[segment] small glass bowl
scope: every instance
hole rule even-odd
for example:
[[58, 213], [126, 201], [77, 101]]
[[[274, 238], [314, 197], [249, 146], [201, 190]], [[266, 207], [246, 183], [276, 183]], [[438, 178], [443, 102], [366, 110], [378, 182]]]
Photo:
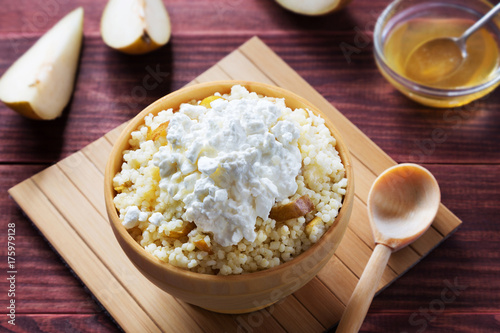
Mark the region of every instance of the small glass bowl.
[[[374, 32], [374, 54], [377, 65], [383, 76], [397, 89], [411, 99], [421, 104], [433, 107], [444, 108], [461, 106], [480, 98], [492, 91], [500, 84], [500, 66], [497, 65], [496, 71], [489, 76], [487, 80], [478, 85], [452, 89], [443, 89], [422, 85], [406, 78], [390, 67], [384, 54], [384, 48], [386, 40], [391, 33], [400, 23], [417, 18], [429, 19], [454, 18], [466, 18], [476, 21], [493, 7], [487, 0], [396, 0], [389, 5], [378, 18]], [[500, 21], [497, 17], [489, 22], [485, 27], [492, 35], [498, 48], [500, 49]]]

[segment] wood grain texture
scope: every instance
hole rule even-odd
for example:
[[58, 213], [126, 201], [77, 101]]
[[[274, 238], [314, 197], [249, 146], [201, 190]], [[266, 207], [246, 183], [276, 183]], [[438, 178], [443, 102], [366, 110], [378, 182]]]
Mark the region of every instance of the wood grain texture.
[[[181, 310], [171, 296], [158, 291], [134, 268], [113, 239], [102, 205], [103, 170], [98, 167], [109, 153], [104, 142], [99, 140], [86, 147], [86, 152], [75, 153], [9, 190], [14, 199], [28, 214], [78, 274], [88, 271], [88, 260], [97, 261], [96, 270], [108, 269], [105, 273], [111, 290], [103, 289], [102, 281], [94, 278], [95, 274], [84, 273], [82, 280], [125, 330], [133, 331], [139, 328], [148, 331], [164, 330], [168, 328], [180, 331], [197, 331], [203, 326], [197, 326], [200, 320], [191, 320], [192, 312]], [[359, 138], [358, 145], [350, 146], [353, 157], [362, 156], [355, 171], [360, 179], [375, 177], [384, 164], [395, 164], [392, 160], [368, 139], [274, 53], [257, 38], [252, 38], [238, 49], [227, 56], [208, 72], [216, 79], [230, 78], [235, 79], [262, 80], [286, 87], [305, 95], [315, 105], [321, 105], [324, 116], [342, 124], [342, 131], [348, 139]], [[349, 229], [340, 250], [323, 271], [335, 272], [335, 283], [325, 277], [322, 281], [331, 292], [330, 297], [334, 304], [340, 299], [343, 305], [361, 275], [371, 253], [371, 247]], [[273, 319], [285, 330], [290, 332], [295, 330], [317, 332], [326, 328], [316, 318], [324, 317], [324, 309], [317, 313], [305, 307], [303, 303], [308, 304], [321, 296], [314, 295], [320, 290], [306, 287], [311, 293], [290, 296], [263, 311], [269, 314], [269, 321], [259, 320], [257, 327], [266, 331]], [[444, 212], [442, 218], [436, 218], [435, 225], [445, 230], [444, 236], [461, 224], [450, 212]], [[379, 286], [375, 285], [373, 291], [380, 290], [398, 277], [390, 267], [380, 269], [380, 275], [385, 271], [384, 278]], [[402, 254], [401, 258], [409, 266], [421, 259], [411, 251]], [[114, 144], [123, 124], [105, 135], [105, 140]], [[123, 310], [130, 307], [136, 316], [123, 318]], [[266, 61], [256, 62], [252, 55], [265, 56]], [[214, 323], [209, 321], [202, 329], [210, 330]], [[366, 195], [361, 188], [356, 196], [363, 199]], [[250, 324], [253, 313], [235, 318], [247, 318]], [[351, 204], [345, 203], [350, 211], [355, 192], [351, 192]], [[362, 201], [357, 211], [367, 210]], [[367, 156], [370, 147], [376, 150]], [[163, 304], [164, 310], [157, 306], [152, 304]], [[177, 313], [174, 317], [163, 315]], [[362, 161], [370, 155], [370, 161]], [[202, 75], [197, 81], [205, 80]], [[95, 163], [89, 158], [97, 158]], [[287, 102], [293, 103], [292, 97]]]
[[[33, 122], [22, 118], [0, 104], [0, 205], [5, 221], [14, 221], [18, 234], [19, 259], [23, 266], [18, 275], [20, 292], [16, 297], [23, 312], [36, 314], [16, 329], [27, 332], [39, 330], [56, 331], [61, 327], [78, 327], [77, 331], [117, 332], [112, 322], [103, 315], [93, 301], [6, 193], [6, 189], [80, 149], [130, 117], [157, 98], [186, 84], [250, 37], [256, 34], [379, 146], [398, 162], [424, 162], [440, 182], [443, 203], [465, 222], [459, 230], [413, 269], [375, 298], [363, 329], [367, 332], [403, 331], [414, 332], [420, 327], [408, 325], [408, 317], [421, 307], [426, 307], [444, 288], [444, 280], [457, 280], [470, 286], [426, 327], [426, 332], [485, 332], [497, 330], [500, 310], [500, 285], [496, 277], [499, 270], [500, 228], [497, 221], [500, 210], [500, 153], [500, 95], [497, 90], [485, 100], [463, 109], [438, 111], [415, 104], [394, 90], [382, 79], [373, 62], [371, 42], [354, 54], [348, 64], [339, 43], [353, 44], [359, 31], [370, 33], [375, 18], [389, 1], [379, 0], [356, 0], [344, 10], [336, 14], [318, 18], [307, 18], [284, 11], [271, 0], [245, 1], [193, 1], [175, 0], [165, 3], [172, 17], [173, 37], [169, 46], [149, 55], [138, 57], [123, 56], [106, 48], [99, 36], [99, 21], [104, 2], [84, 0], [77, 2], [85, 7], [85, 40], [74, 98], [61, 119], [48, 123]], [[1, 3], [0, 12], [0, 74], [45, 31], [76, 4], [66, 1], [21, 0]], [[134, 87], [141, 86], [148, 67], [156, 69], [156, 64], [169, 75], [154, 89], [146, 92], [146, 96], [132, 95]], [[446, 142], [431, 144], [434, 129], [443, 129], [447, 135]], [[73, 313], [74, 309], [91, 317], [98, 316], [97, 326]], [[0, 305], [7, 301], [5, 281], [0, 279]], [[62, 313], [64, 326], [39, 326], [60, 320]], [[5, 252], [1, 252], [0, 271], [5, 271]], [[54, 2], [60, 5], [48, 10], [46, 5]], [[6, 231], [5, 226], [0, 229], [3, 244]], [[329, 319], [326, 314], [321, 321], [325, 326]], [[335, 277], [322, 276], [326, 282]]]
[[[188, 7], [183, 0], [172, 0], [165, 3], [171, 19], [173, 33], [186, 34], [217, 34], [223, 36], [239, 32], [247, 32], [251, 31], [255, 33], [300, 32], [311, 33], [333, 31], [337, 33], [350, 31], [356, 26], [365, 27], [359, 23], [372, 21], [384, 8], [387, 3], [380, 1], [359, 3], [353, 8], [331, 15], [320, 17], [306, 17], [294, 14], [285, 10], [275, 3], [264, 0], [247, 1], [241, 0], [228, 1], [224, 0], [216, 0], [212, 1], [200, 0], [191, 1]], [[77, 5], [71, 2], [60, 0], [54, 3], [50, 2], [27, 0], [21, 0], [17, 3], [8, 4], [1, 10], [10, 13], [0, 25], [0, 34], [8, 37], [19, 34], [40, 34], [57, 22], [58, 18], [72, 9]], [[82, 0], [77, 3], [84, 7], [86, 19], [85, 31], [91, 35], [99, 34], [99, 22], [105, 4], [91, 0]], [[29, 12], [25, 7], [30, 5]], [[231, 30], [226, 29], [231, 26]]]
[[498, 314], [486, 313], [475, 314], [461, 313], [448, 313], [445, 306], [444, 312], [441, 312], [439, 307], [435, 306], [438, 310], [433, 311], [429, 309], [428, 313], [424, 314], [418, 310], [414, 312], [406, 314], [388, 313], [383, 314], [379, 313], [368, 315], [360, 332], [381, 333], [393, 330], [399, 332], [416, 332], [420, 331], [425, 332], [462, 333], [497, 333], [500, 326], [500, 318]]
[[[414, 269], [398, 280], [375, 299], [371, 308], [375, 313], [400, 312], [404, 322], [418, 308], [427, 306], [434, 298], [438, 297], [445, 286], [444, 280], [452, 281], [457, 276], [459, 284], [472, 285], [452, 303], [447, 306], [443, 316], [450, 319], [446, 311], [462, 311], [495, 312], [499, 303], [500, 285], [496, 279], [498, 258], [498, 245], [496, 241], [484, 242], [485, 237], [498, 238], [500, 230], [497, 226], [489, 224], [496, 218], [495, 195], [498, 191], [500, 175], [500, 168], [488, 166], [452, 166], [424, 165], [434, 173], [444, 191], [443, 202], [449, 206], [455, 207], [454, 211], [463, 219], [475, 222], [465, 223], [453, 236], [432, 253]], [[93, 302], [41, 238], [36, 236], [40, 245], [34, 248], [34, 252], [22, 251], [20, 257], [30, 262], [33, 268], [47, 265], [49, 269], [39, 270], [35, 276], [24, 270], [21, 280], [27, 282], [20, 287], [26, 292], [20, 294], [19, 304], [28, 312], [44, 313], [48, 307], [53, 311], [71, 311], [84, 302], [83, 311], [96, 311], [96, 306], [91, 306]], [[16, 182], [16, 177], [25, 178], [45, 166], [33, 166], [31, 172], [24, 166], [2, 166], [2, 179], [12, 179], [6, 184], [5, 189]], [[475, 174], [479, 176], [476, 183], [469, 182], [465, 183], [467, 189], [465, 193], [473, 205], [479, 205], [482, 209], [479, 216], [463, 200], [464, 190], [455, 185], [463, 180], [463, 174]], [[19, 220], [24, 220], [19, 211], [7, 197], [3, 197], [2, 208], [9, 207], [19, 215]], [[48, 256], [55, 258], [42, 262], [39, 257], [31, 259], [32, 253], [44, 250]], [[473, 268], [457, 266], [457, 262], [469, 262], [474, 259]], [[25, 239], [23, 248], [29, 249], [34, 242], [30, 239]], [[21, 231], [36, 234], [29, 224]], [[47, 275], [55, 275], [55, 280], [48, 279]], [[431, 327], [427, 331], [440, 331]], [[47, 289], [51, 291], [47, 293], [39, 291]], [[64, 286], [69, 283], [72, 288]]]
[[[5, 217], [4, 224], [0, 229], [0, 235], [3, 245], [7, 235], [7, 223], [16, 223], [16, 256], [18, 264], [16, 304], [20, 313], [51, 313], [55, 314], [68, 313], [92, 313], [101, 312], [100, 308], [92, 299], [91, 295], [86, 292], [80, 283], [60, 259], [57, 253], [53, 251], [31, 222], [25, 217], [21, 211], [7, 195], [7, 189], [26, 178], [44, 169], [47, 165], [0, 165], [0, 194], [0, 209]], [[0, 304], [6, 304], [9, 300], [7, 293], [8, 287], [7, 281], [3, 279], [0, 282]], [[0, 270], [3, 272], [7, 271], [7, 261], [5, 249], [1, 251]], [[7, 314], [7, 309], [3, 306], [0, 313]]]
[[[131, 295], [126, 292], [124, 287], [99, 259], [93, 248], [88, 247], [85, 242], [80, 236], [64, 219], [64, 215], [59, 212], [58, 207], [53, 206], [51, 200], [42, 193], [38, 184], [42, 185], [44, 176], [53, 169], [57, 169], [56, 165], [37, 174], [39, 183], [35, 183], [33, 179], [28, 179], [11, 189], [10, 193], [14, 196], [21, 194], [25, 197], [25, 201], [17, 201], [31, 219], [43, 220], [47, 222], [38, 225], [48, 240], [82, 280], [87, 285], [92, 284], [96, 296], [99, 301], [104, 305], [120, 325], [125, 326], [130, 330], [143, 330], [147, 327], [149, 331], [158, 332], [160, 331], [156, 323], [145, 313], [143, 308], [133, 300]], [[63, 251], [68, 247], [72, 247], [74, 251]], [[93, 272], [88, 275], [84, 272]], [[49, 227], [51, 233], [47, 232]]]
[[346, 307], [338, 325], [337, 330], [340, 333], [358, 332], [363, 323], [365, 317], [367, 313], [377, 289], [377, 285], [380, 283], [382, 275], [385, 269], [392, 251], [392, 249], [383, 244], [377, 244], [373, 250], [373, 252], [367, 264], [364, 269], [359, 281]]
[[43, 332], [73, 332], [90, 333], [113, 332], [121, 332], [114, 323], [104, 314], [29, 314], [23, 315], [16, 317], [16, 327], [7, 323], [7, 317], [0, 319], [0, 330], [5, 333], [16, 332], [34, 333]]
[[[289, 36], [261, 36], [266, 43], [320, 93], [340, 110], [378, 145], [397, 161], [424, 163], [499, 163], [498, 144], [500, 140], [500, 115], [496, 111], [500, 106], [500, 95], [495, 92], [484, 100], [456, 110], [434, 110], [410, 102], [385, 82], [373, 63], [371, 46], [363, 49], [349, 65], [338, 47], [339, 43], [352, 41], [355, 35], [310, 36], [293, 33]], [[54, 122], [39, 122], [23, 119], [3, 105], [0, 106], [0, 142], [2, 149], [0, 162], [27, 162], [52, 163], [79, 149], [131, 117], [155, 100], [187, 83], [249, 38], [251, 34], [236, 34], [224, 38], [223, 44], [218, 37], [173, 36], [171, 44], [136, 61], [136, 57], [122, 55], [107, 49], [98, 36], [86, 36], [74, 97], [62, 117]], [[7, 47], [0, 49], [0, 74], [16, 59], [15, 54]], [[148, 70], [159, 73], [161, 82], [153, 89], [145, 90], [142, 82], [149, 74]], [[22, 41], [23, 51], [36, 40], [35, 36]], [[435, 139], [436, 131], [446, 134], [446, 140], [438, 143]], [[192, 54], [193, 47], [201, 51], [204, 55]]]

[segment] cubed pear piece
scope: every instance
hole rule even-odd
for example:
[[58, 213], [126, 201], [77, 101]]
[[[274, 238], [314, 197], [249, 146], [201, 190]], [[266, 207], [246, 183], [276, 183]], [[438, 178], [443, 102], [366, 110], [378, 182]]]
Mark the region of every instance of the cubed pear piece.
[[211, 102], [218, 99], [224, 99], [224, 98], [220, 96], [213, 95], [205, 98], [201, 101], [200, 105], [205, 107], [209, 109], [211, 108]]
[[304, 230], [307, 236], [309, 237], [313, 231], [313, 228], [319, 226], [322, 222], [322, 218], [318, 217], [316, 217], [308, 223], [306, 225]]
[[296, 199], [289, 203], [282, 205], [275, 205], [271, 210], [269, 216], [270, 218], [275, 220], [278, 222], [296, 218], [303, 216], [310, 212], [314, 209], [314, 205], [307, 194]]
[[199, 250], [204, 251], [210, 254], [214, 253], [213, 252], [212, 249], [207, 243], [202, 235], [198, 235], [193, 241], [193, 243]]
[[168, 237], [175, 238], [177, 239], [188, 235], [196, 226], [195, 223], [191, 222], [187, 222], [189, 223], [185, 223], [180, 229], [176, 230], [171, 230], [168, 235]]
[[83, 34], [83, 23], [84, 13], [83, 8], [79, 7], [68, 14], [46, 33], [4, 73], [0, 80], [0, 98], [8, 107], [29, 118], [36, 119], [50, 120], [60, 116], [71, 97], [74, 87], [76, 73], [78, 65]]
[[165, 122], [160, 124], [156, 129], [152, 131], [148, 128], [148, 132], [147, 139], [155, 141], [162, 136], [166, 136], [167, 132], [168, 124], [169, 126], [169, 121], [167, 121]]
[[169, 41], [171, 33], [170, 19], [162, 0], [110, 0], [107, 4], [102, 15], [101, 22], [101, 34], [104, 41], [107, 45], [122, 52], [130, 54], [143, 54], [154, 50], [164, 45]]
[[352, 0], [276, 0], [281, 6], [293, 12], [300, 14], [312, 16], [324, 15], [341, 9], [348, 4]]

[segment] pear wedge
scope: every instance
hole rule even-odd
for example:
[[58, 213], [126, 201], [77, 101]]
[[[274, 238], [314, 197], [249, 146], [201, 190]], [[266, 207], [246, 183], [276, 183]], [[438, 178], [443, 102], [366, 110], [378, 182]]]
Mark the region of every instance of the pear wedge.
[[83, 8], [79, 7], [68, 14], [47, 32], [7, 70], [0, 79], [0, 100], [13, 110], [29, 118], [36, 119], [50, 120], [60, 116], [71, 97], [74, 87], [76, 73], [78, 65], [83, 35], [83, 21], [84, 13]]
[[352, 0], [276, 0], [281, 6], [293, 12], [300, 14], [312, 16], [316, 16], [328, 14], [341, 9], [348, 4]]
[[169, 41], [171, 33], [171, 28], [169, 16], [162, 0], [110, 0], [107, 4], [103, 12], [101, 20], [101, 34], [105, 44], [119, 51], [129, 54], [142, 54], [150, 52], [164, 45]]

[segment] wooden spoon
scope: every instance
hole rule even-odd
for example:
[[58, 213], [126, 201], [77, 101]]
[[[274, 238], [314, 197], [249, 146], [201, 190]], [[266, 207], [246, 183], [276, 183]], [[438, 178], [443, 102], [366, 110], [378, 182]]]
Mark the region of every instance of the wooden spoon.
[[376, 245], [373, 253], [348, 303], [336, 332], [357, 332], [361, 326], [381, 279], [391, 253], [408, 245], [417, 239], [429, 228], [437, 213], [440, 201], [440, 191], [436, 180], [428, 170], [416, 164], [400, 164], [386, 170], [377, 178], [372, 186], [368, 196], [368, 214]]

